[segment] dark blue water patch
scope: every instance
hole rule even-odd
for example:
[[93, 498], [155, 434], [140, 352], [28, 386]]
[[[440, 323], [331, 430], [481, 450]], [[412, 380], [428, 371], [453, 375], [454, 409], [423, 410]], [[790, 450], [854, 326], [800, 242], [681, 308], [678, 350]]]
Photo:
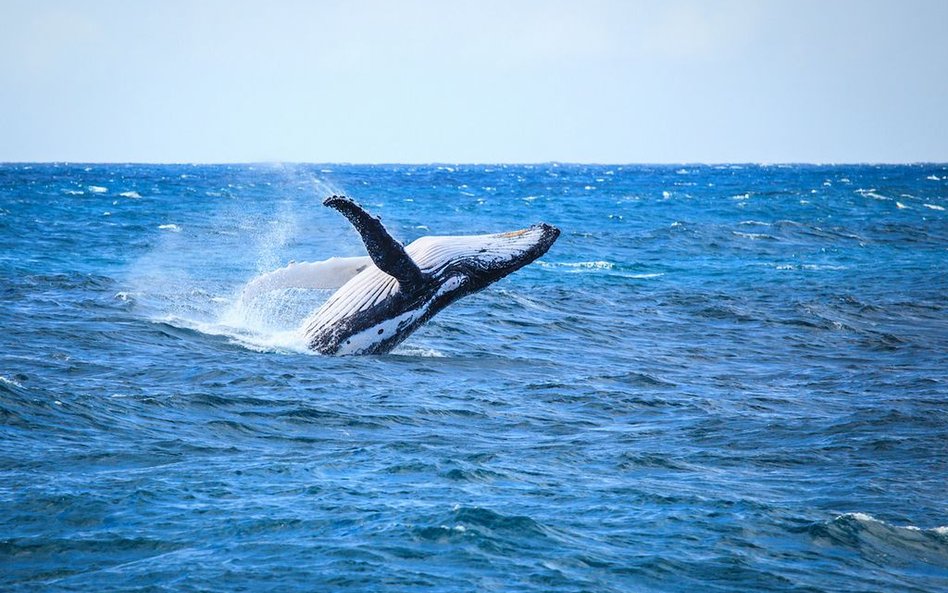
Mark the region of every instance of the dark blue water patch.
[[[11, 164], [0, 166], [0, 587], [14, 591], [240, 590], [555, 591], [933, 591], [948, 587], [944, 476], [948, 467], [946, 267], [948, 166], [903, 166], [263, 165], [198, 166]], [[445, 310], [390, 355], [335, 359], [308, 353], [293, 340], [303, 320], [331, 291], [286, 290], [246, 305], [238, 297], [248, 280], [288, 263], [363, 254], [360, 239], [340, 216], [319, 204], [328, 193], [348, 193], [372, 210], [404, 242], [426, 235], [507, 231], [545, 220], [563, 233], [544, 259]]]

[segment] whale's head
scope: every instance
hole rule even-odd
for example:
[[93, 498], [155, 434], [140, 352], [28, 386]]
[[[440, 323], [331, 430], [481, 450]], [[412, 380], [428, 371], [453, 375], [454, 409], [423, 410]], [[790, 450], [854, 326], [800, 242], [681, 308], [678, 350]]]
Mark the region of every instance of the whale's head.
[[406, 252], [424, 273], [436, 281], [456, 286], [459, 296], [478, 291], [527, 265], [545, 254], [559, 236], [559, 229], [546, 223], [540, 223], [524, 229], [504, 233], [461, 236], [427, 236], [418, 239], [406, 247]]

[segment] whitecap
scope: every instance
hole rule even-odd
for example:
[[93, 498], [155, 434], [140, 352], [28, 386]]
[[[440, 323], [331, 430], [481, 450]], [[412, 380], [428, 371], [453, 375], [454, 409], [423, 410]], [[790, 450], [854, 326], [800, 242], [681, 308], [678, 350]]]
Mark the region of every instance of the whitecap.
[[126, 192], [121, 192], [119, 195], [123, 197], [134, 199], [138, 199], [142, 196], [135, 191], [124, 191]]
[[943, 179], [941, 178], [940, 178], [936, 175], [930, 175], [926, 177], [926, 180], [939, 181]]
[[894, 525], [881, 520], [867, 513], [855, 512], [845, 513], [834, 518], [833, 523], [852, 521], [865, 525], [875, 525], [882, 526], [897, 531], [902, 530], [915, 532], [936, 534], [942, 536], [948, 535], [948, 525], [929, 528], [924, 528], [913, 525]]
[[159, 229], [163, 230], [167, 230], [173, 232], [180, 232], [180, 229], [181, 230], [179, 226], [175, 224], [163, 224], [158, 226]]
[[109, 190], [108, 189], [107, 187], [91, 185], [86, 188], [92, 193], [105, 193]]
[[542, 261], [536, 262], [543, 267], [559, 267], [575, 269], [602, 269], [611, 270], [615, 268], [615, 264], [607, 261], [599, 260], [595, 261], [567, 262], [548, 263]]
[[776, 270], [802, 270], [815, 271], [828, 270], [832, 271], [847, 270], [845, 266], [813, 264], [778, 264], [774, 266]]
[[0, 375], [0, 383], [4, 383], [12, 386], [17, 387], [22, 389], [24, 386], [15, 380], [2, 375]]
[[598, 261], [564, 263], [563, 266], [569, 268], [581, 268], [587, 270], [610, 270], [616, 267], [614, 263], [600, 260]]
[[925, 203], [923, 206], [930, 209], [939, 211], [943, 211], [946, 209], [940, 205]]
[[769, 239], [775, 239], [771, 235], [756, 233], [748, 233], [737, 231], [731, 231], [733, 235], [740, 237], [754, 240]]
[[864, 197], [880, 200], [884, 200], [887, 201], [892, 199], [876, 192], [877, 191], [873, 188], [870, 189], [858, 189], [854, 192]]
[[68, 195], [84, 195], [85, 192], [81, 190], [64, 189], [63, 192], [64, 193]]
[[392, 352], [393, 355], [409, 356], [414, 357], [437, 358], [446, 358], [445, 354], [435, 349], [410, 346], [407, 346], [403, 344], [395, 348]]

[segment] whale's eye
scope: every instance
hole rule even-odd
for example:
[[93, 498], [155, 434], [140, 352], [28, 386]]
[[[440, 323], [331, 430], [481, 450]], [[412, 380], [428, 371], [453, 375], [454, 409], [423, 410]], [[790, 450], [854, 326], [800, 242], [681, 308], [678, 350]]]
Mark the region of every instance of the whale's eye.
[[378, 331], [378, 335], [382, 335], [384, 332], [384, 328], [380, 328]]

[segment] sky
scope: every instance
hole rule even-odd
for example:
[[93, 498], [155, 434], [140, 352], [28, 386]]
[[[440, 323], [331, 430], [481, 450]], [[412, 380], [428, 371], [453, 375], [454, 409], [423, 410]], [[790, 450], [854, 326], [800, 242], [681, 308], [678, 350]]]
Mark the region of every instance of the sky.
[[291, 1], [0, 0], [0, 161], [179, 162], [529, 163], [554, 161], [592, 163], [791, 162], [827, 163], [948, 161], [948, 3], [942, 0], [663, 0], [511, 0]]

